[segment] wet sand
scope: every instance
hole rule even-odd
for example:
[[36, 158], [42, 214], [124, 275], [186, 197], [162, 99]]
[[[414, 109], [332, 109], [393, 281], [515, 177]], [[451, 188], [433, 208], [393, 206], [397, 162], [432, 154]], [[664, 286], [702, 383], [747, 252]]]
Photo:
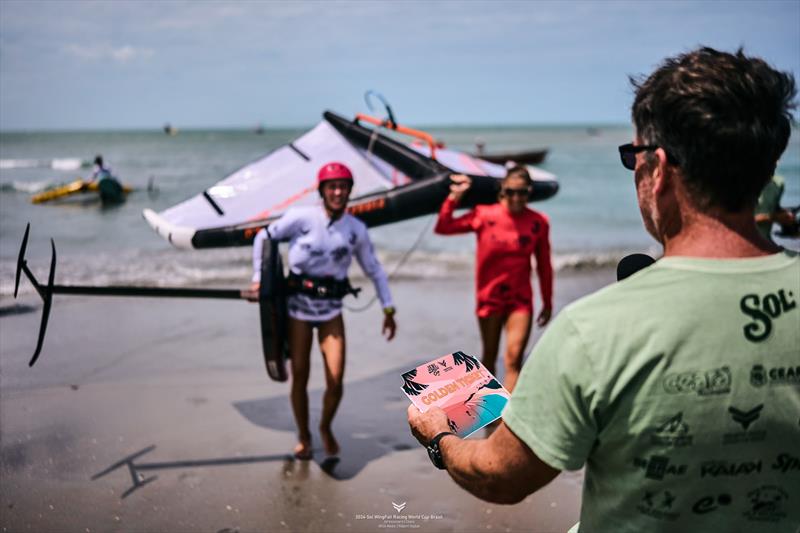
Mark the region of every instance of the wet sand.
[[[314, 461], [294, 461], [288, 454], [296, 441], [287, 397], [288, 385], [268, 381], [262, 361], [256, 305], [240, 302], [70, 297], [56, 297], [41, 358], [33, 369], [26, 366], [37, 340], [40, 303], [28, 295], [16, 307], [4, 300], [0, 317], [0, 522], [3, 531], [369, 531], [404, 529], [423, 531], [565, 531], [578, 520], [582, 475], [565, 472], [539, 493], [514, 506], [490, 505], [469, 495], [431, 465], [424, 450], [410, 436], [404, 414], [408, 403], [400, 388], [400, 373], [435, 356], [459, 349], [479, 356], [471, 279], [461, 276], [454, 280], [398, 280], [392, 284], [398, 308], [399, 337], [389, 344], [380, 338], [381, 317], [377, 305], [362, 313], [347, 312], [348, 350], [345, 396], [333, 427], [344, 451], [338, 463], [326, 464], [316, 432]], [[557, 308], [614, 280], [611, 269], [560, 274], [555, 291]], [[310, 390], [312, 425], [318, 421], [324, 379], [320, 354], [314, 349]]]

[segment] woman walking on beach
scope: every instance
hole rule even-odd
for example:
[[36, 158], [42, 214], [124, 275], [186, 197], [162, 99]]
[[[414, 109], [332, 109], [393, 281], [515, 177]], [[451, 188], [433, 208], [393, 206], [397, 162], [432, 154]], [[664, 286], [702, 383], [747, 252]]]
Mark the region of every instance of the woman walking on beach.
[[506, 341], [504, 386], [512, 392], [522, 365], [522, 353], [528, 341], [532, 325], [533, 303], [531, 255], [535, 257], [537, 274], [541, 289], [543, 308], [537, 319], [537, 326], [546, 326], [552, 314], [552, 287], [553, 279], [549, 239], [549, 223], [546, 216], [528, 208], [526, 204], [534, 183], [525, 167], [517, 166], [510, 169], [501, 184], [498, 204], [477, 206], [462, 217], [454, 218], [453, 213], [463, 195], [471, 186], [471, 179], [465, 175], [453, 175], [449, 195], [441, 206], [435, 232], [444, 235], [475, 232], [478, 240], [476, 269], [477, 313], [482, 343], [482, 363], [494, 374], [501, 333], [505, 326]]
[[[342, 298], [351, 290], [346, 273], [354, 255], [367, 276], [372, 280], [383, 308], [383, 332], [390, 341], [396, 332], [393, 306], [386, 275], [376, 257], [365, 224], [345, 211], [353, 183], [353, 176], [349, 168], [340, 163], [330, 162], [318, 171], [318, 188], [323, 205], [292, 208], [279, 219], [257, 234], [253, 252], [253, 287], [257, 292], [260, 282], [262, 252], [265, 240], [289, 241], [288, 261], [290, 272], [288, 282], [290, 293], [287, 300], [289, 350], [291, 361], [291, 403], [300, 439], [293, 452], [298, 459], [311, 459], [312, 451], [307, 388], [313, 332], [315, 327], [325, 366], [326, 387], [319, 429], [326, 455], [333, 457], [339, 453], [339, 446], [332, 432], [332, 421], [343, 394], [343, 376], [345, 361], [345, 334], [342, 316]], [[309, 289], [322, 285], [332, 297], [320, 297], [318, 292]]]

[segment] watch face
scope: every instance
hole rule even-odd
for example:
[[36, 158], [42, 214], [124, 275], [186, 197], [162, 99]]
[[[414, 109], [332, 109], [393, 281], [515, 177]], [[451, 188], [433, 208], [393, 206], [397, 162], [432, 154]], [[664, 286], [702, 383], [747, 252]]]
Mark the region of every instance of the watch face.
[[439, 447], [437, 442], [437, 444], [432, 444], [426, 447], [429, 457], [434, 466], [440, 469], [444, 469], [444, 466]]

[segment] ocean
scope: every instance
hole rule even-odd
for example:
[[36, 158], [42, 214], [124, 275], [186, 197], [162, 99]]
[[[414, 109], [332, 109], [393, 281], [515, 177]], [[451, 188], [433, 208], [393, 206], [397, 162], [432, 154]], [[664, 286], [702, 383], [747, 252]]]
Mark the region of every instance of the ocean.
[[[44, 280], [49, 267], [51, 237], [56, 245], [58, 256], [56, 284], [126, 284], [165, 286], [245, 286], [250, 278], [250, 247], [192, 251], [176, 250], [150, 229], [140, 214], [147, 207], [159, 212], [204, 190], [243, 165], [300, 136], [306, 129], [276, 129], [257, 134], [251, 130], [189, 130], [170, 137], [159, 131], [34, 132], [0, 133], [0, 297], [7, 305], [13, 292], [17, 255], [26, 224], [31, 223], [31, 234], [26, 254], [30, 268]], [[477, 139], [485, 143], [487, 153], [549, 148], [548, 156], [539, 167], [556, 175], [561, 189], [554, 198], [531, 205], [550, 217], [553, 260], [557, 270], [609, 266], [631, 251], [658, 254], [659, 248], [642, 227], [633, 186], [633, 173], [620, 166], [617, 145], [630, 141], [633, 132], [630, 126], [588, 126], [436, 127], [427, 130], [450, 147], [473, 152]], [[443, 237], [432, 234], [433, 217], [424, 217], [370, 230], [385, 269], [393, 276], [413, 279], [471, 275], [476, 239], [471, 235]], [[97, 201], [73, 200], [33, 206], [29, 195], [45, 187], [88, 175], [94, 155], [100, 153], [122, 181], [137, 188], [120, 207], [102, 208]], [[786, 178], [784, 206], [800, 205], [800, 141], [796, 130], [777, 170]], [[33, 287], [23, 280], [19, 291], [30, 293]], [[798, 249], [800, 241], [781, 241], [785, 246]], [[156, 191], [145, 191], [151, 180]], [[350, 272], [359, 278], [358, 266]]]

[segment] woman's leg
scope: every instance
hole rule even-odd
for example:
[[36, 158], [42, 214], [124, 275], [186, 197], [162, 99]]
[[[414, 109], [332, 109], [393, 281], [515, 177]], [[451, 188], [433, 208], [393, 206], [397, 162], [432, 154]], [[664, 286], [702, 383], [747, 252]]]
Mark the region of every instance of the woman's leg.
[[495, 375], [496, 361], [498, 352], [500, 337], [504, 316], [498, 313], [483, 317], [478, 318], [482, 344], [482, 362], [485, 368]]
[[288, 333], [291, 370], [291, 404], [298, 431], [299, 442], [295, 448], [295, 456], [300, 459], [310, 459], [312, 455], [311, 438], [309, 427], [309, 413], [307, 387], [310, 367], [310, 354], [313, 331], [312, 325], [304, 321], [289, 317], [288, 322]]
[[343, 378], [346, 347], [344, 325], [341, 314], [319, 326], [318, 332], [320, 347], [325, 365], [326, 388], [323, 399], [323, 409], [319, 429], [326, 453], [330, 456], [337, 455], [339, 451], [339, 446], [332, 432], [331, 424], [343, 395]]
[[508, 317], [505, 324], [506, 339], [504, 387], [510, 392], [512, 391], [518, 378], [522, 365], [524, 351], [530, 335], [532, 323], [532, 313], [526, 310], [515, 310]]

